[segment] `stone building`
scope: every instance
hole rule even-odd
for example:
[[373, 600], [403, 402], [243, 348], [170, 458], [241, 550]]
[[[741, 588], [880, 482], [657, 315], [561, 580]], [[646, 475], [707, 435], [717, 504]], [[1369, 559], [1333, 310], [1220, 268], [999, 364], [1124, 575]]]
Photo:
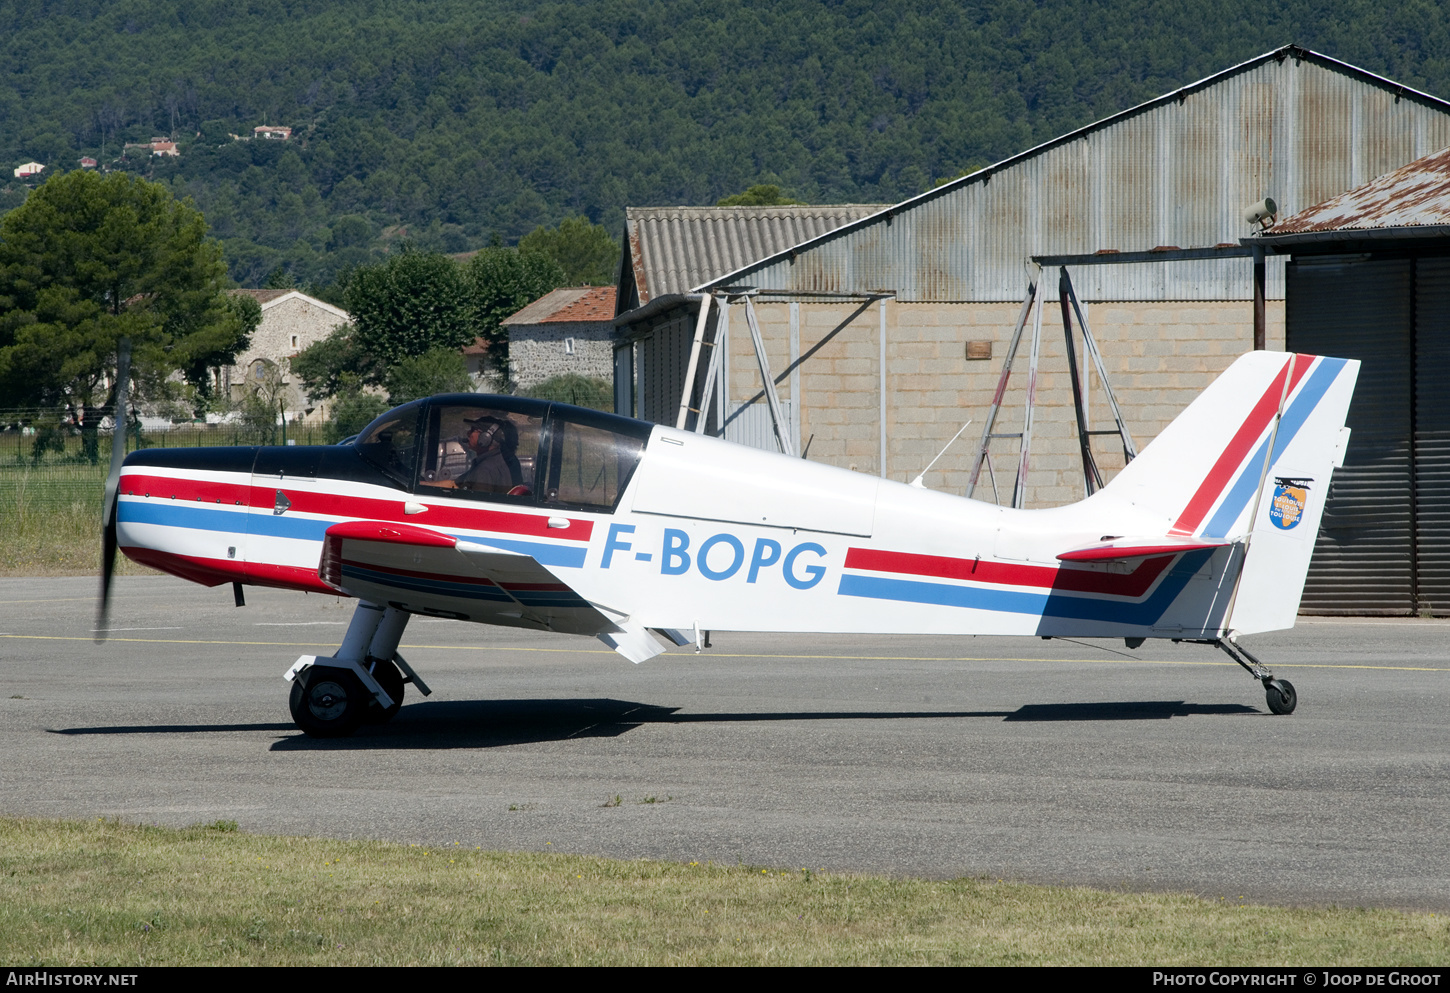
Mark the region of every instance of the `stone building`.
[[502, 321], [509, 334], [509, 362], [510, 378], [518, 389], [527, 389], [555, 376], [571, 373], [610, 382], [613, 366], [613, 319], [615, 312], [616, 288], [587, 286], [555, 289]]
[[[1121, 258], [1121, 264], [1068, 265], [1135, 443], [1140, 450], [1237, 355], [1254, 347], [1254, 268], [1243, 209], [1268, 196], [1287, 216], [1450, 143], [1450, 103], [1300, 47], [1286, 46], [1058, 138], [901, 203], [757, 257], [625, 311], [627, 275], [622, 275], [616, 377], [616, 407], [657, 422], [696, 426], [702, 406], [705, 431], [773, 448], [758, 358], [743, 307], [751, 300], [794, 450], [814, 459], [904, 481], [918, 474], [970, 417], [975, 423], [925, 477], [928, 487], [963, 493], [1036, 258]], [[1057, 297], [1058, 268], [1048, 266], [1031, 469], [1026, 506], [1052, 506], [1081, 499], [1084, 489]], [[1284, 348], [1284, 261], [1266, 260], [1265, 345]], [[1011, 441], [1002, 440], [975, 496], [1008, 502], [1017, 462]], [[1025, 345], [1016, 363], [997, 432], [1020, 431], [1027, 358]], [[1096, 437], [1092, 449], [1107, 477], [1124, 462], [1113, 437]], [[694, 377], [687, 377], [703, 294], [719, 294], [703, 327]], [[1092, 429], [1111, 427], [1096, 375], [1089, 375]], [[682, 243], [683, 250], [708, 258], [715, 247]], [[729, 358], [712, 368], [713, 345]], [[1133, 255], [1166, 260], [1127, 263]]]
[[461, 348], [466, 369], [478, 392], [506, 392], [506, 387], [496, 369], [489, 359], [490, 347], [489, 341], [480, 335], [472, 343]]
[[236, 364], [219, 370], [219, 386], [235, 401], [244, 395], [249, 383], [262, 383], [275, 376], [282, 388], [288, 420], [326, 421], [329, 412], [325, 401], [314, 402], [302, 392], [290, 369], [290, 359], [309, 346], [327, 337], [337, 326], [351, 324], [351, 316], [339, 308], [296, 290], [278, 289], [235, 289], [231, 293], [251, 296], [259, 302], [262, 311], [260, 324], [252, 335], [248, 349], [237, 356]]

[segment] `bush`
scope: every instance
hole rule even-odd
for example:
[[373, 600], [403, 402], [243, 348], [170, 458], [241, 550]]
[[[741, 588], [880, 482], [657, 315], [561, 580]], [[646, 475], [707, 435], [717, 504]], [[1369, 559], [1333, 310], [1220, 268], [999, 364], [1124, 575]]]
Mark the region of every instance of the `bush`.
[[396, 405], [442, 393], [472, 392], [474, 388], [461, 353], [454, 349], [436, 347], [421, 355], [401, 359], [389, 371], [385, 380], [390, 402]]
[[375, 394], [356, 391], [339, 394], [333, 405], [333, 417], [329, 426], [331, 439], [335, 442], [360, 432], [374, 419], [390, 408], [384, 397]]
[[604, 380], [570, 373], [553, 377], [521, 392], [524, 396], [566, 403], [607, 412], [614, 412], [614, 385]]

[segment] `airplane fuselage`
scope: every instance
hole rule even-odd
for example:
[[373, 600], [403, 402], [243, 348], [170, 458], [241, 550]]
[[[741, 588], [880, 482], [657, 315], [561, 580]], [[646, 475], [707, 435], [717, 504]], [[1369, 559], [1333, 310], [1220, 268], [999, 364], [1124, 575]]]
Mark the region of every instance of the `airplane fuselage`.
[[388, 561], [354, 562], [349, 591], [415, 612], [479, 622], [595, 634], [592, 622], [575, 623], [580, 600], [631, 617], [650, 629], [1212, 637], [1222, 625], [1230, 548], [1151, 556], [1127, 562], [1065, 563], [1055, 558], [1063, 550], [1113, 536], [1152, 533], [1164, 525], [1155, 515], [1101, 492], [1082, 504], [1046, 511], [1018, 511], [658, 426], [647, 426], [642, 451], [612, 510], [591, 510], [515, 498], [494, 502], [388, 476], [351, 446], [153, 450], [133, 454], [122, 471], [118, 507], [120, 546], [135, 560], [208, 585], [234, 582], [336, 594], [318, 572], [328, 527], [347, 521], [389, 522], [531, 557], [557, 577], [559, 583], [521, 583], [504, 592], [459, 560], [454, 568], [418, 558], [406, 544]]

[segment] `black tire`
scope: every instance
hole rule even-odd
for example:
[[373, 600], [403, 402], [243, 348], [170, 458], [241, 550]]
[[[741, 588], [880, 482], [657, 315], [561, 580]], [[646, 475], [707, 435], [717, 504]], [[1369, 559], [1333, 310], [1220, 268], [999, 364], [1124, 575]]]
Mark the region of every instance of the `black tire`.
[[343, 737], [353, 733], [363, 718], [371, 696], [350, 670], [334, 667], [313, 665], [294, 678], [289, 701], [292, 715], [297, 726], [310, 737], [321, 738]]
[[1292, 683], [1286, 680], [1275, 679], [1264, 682], [1268, 707], [1273, 714], [1286, 715], [1290, 714], [1295, 710], [1297, 703], [1297, 695]]
[[404, 676], [392, 661], [379, 661], [371, 672], [373, 676], [395, 703], [390, 707], [383, 709], [374, 696], [371, 700], [362, 721], [367, 724], [382, 724], [391, 720], [400, 710], [405, 694]]

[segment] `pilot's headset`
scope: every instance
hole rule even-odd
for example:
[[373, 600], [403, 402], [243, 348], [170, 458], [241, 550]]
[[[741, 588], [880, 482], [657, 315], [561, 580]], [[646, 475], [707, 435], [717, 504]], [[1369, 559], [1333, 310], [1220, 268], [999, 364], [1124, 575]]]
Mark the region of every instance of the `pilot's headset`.
[[470, 431], [475, 430], [480, 431], [480, 436], [477, 450], [485, 453], [496, 448], [501, 450], [505, 447], [506, 435], [504, 422], [495, 417], [485, 415], [465, 422], [469, 427]]

